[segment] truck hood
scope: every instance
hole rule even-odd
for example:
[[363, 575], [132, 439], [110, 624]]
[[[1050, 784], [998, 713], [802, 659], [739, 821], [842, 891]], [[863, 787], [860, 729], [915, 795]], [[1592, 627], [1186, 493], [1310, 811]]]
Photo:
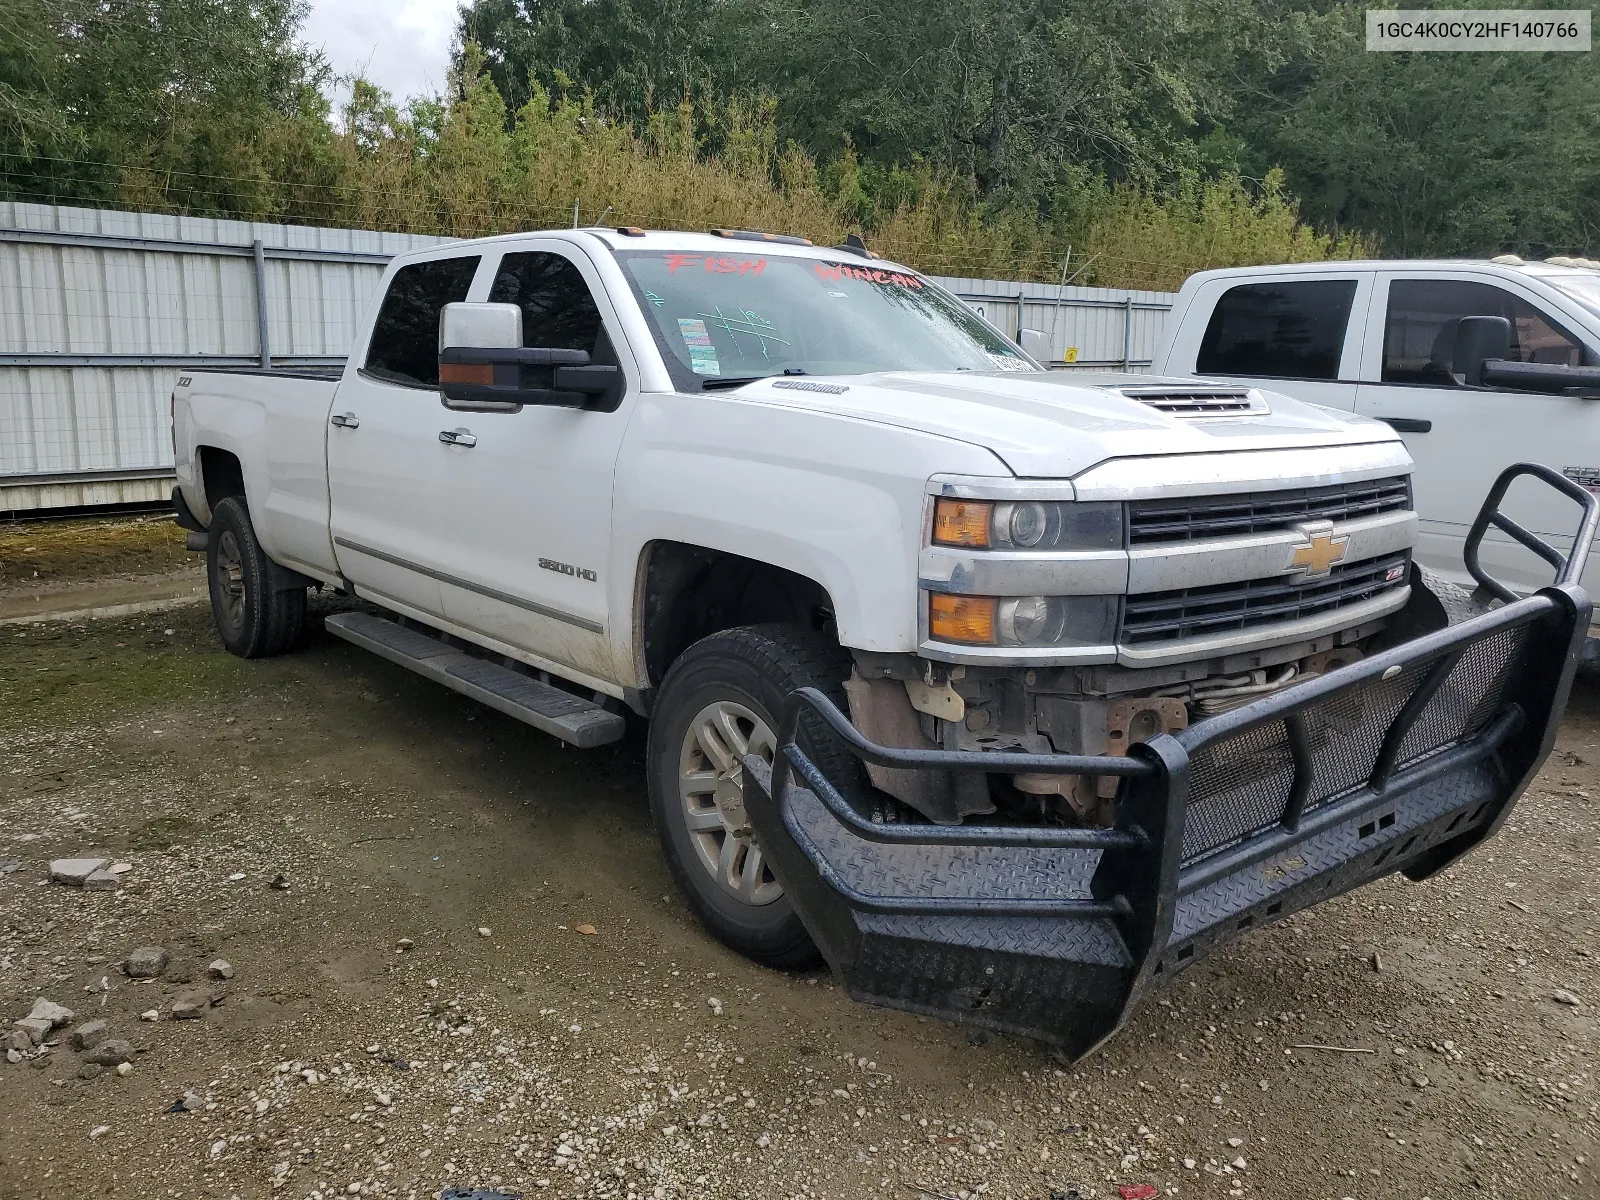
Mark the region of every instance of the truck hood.
[[[740, 400], [827, 412], [963, 441], [990, 449], [1017, 477], [1066, 479], [1108, 459], [1249, 450], [1276, 450], [1400, 441], [1399, 436], [1385, 424], [1345, 412], [1309, 405], [1263, 389], [1129, 374], [1084, 376], [1067, 372], [1030, 373], [998, 372], [893, 372], [834, 377], [768, 378], [738, 390]], [[1217, 417], [1172, 414], [1125, 393], [1123, 389], [1179, 393], [1249, 391], [1253, 412]]]

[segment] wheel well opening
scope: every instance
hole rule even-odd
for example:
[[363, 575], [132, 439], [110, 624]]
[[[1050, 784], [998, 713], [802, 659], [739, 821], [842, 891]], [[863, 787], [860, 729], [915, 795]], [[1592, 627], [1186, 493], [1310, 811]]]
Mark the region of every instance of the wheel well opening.
[[200, 471], [208, 508], [213, 511], [220, 502], [230, 496], [244, 497], [246, 493], [240, 460], [233, 453], [213, 447], [203, 446], [199, 448]]
[[674, 660], [695, 641], [726, 629], [760, 623], [787, 623], [832, 632], [834, 609], [826, 590], [815, 581], [791, 571], [737, 555], [676, 542], [655, 542], [649, 547], [641, 603], [641, 629], [644, 666], [650, 686], [659, 686]]

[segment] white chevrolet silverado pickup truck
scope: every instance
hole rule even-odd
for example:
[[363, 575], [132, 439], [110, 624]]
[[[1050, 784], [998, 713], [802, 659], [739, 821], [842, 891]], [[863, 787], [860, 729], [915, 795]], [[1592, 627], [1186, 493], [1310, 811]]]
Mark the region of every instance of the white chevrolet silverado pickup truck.
[[[1498, 823], [1565, 700], [1564, 621], [1588, 601], [1557, 587], [1466, 640], [1410, 563], [1417, 530], [1406, 449], [1388, 425], [1246, 387], [1124, 378], [1089, 385], [1049, 373], [937, 285], [864, 249], [733, 231], [696, 235], [621, 228], [560, 231], [456, 242], [395, 259], [337, 378], [278, 371], [186, 374], [174, 394], [178, 518], [206, 554], [215, 622], [227, 649], [246, 658], [287, 651], [300, 636], [310, 586], [360, 598], [324, 619], [330, 631], [580, 747], [623, 738], [629, 712], [649, 720], [648, 789], [666, 860], [697, 914], [720, 939], [769, 965], [799, 964], [822, 951], [862, 998], [987, 1022], [1083, 1050], [1121, 1019], [1167, 953], [1174, 970], [1202, 944], [1397, 868], [1423, 875], [1459, 854]], [[1185, 935], [1181, 897], [1242, 854], [1278, 900], [1234, 890], [1249, 912], [1218, 907]], [[1473, 771], [1473, 786], [1405, 808], [1412, 759]], [[971, 882], [990, 899], [960, 898], [962, 868], [996, 853], [995, 877]], [[1258, 730], [1206, 766], [1227, 719]], [[1531, 659], [1544, 671], [1533, 698], [1506, 699]], [[1313, 829], [1349, 841], [1336, 860], [1307, 850]], [[1300, 705], [1300, 715], [1251, 716], [1263, 701]], [[1029, 960], [1023, 944], [1043, 935], [1049, 967]], [[1194, 762], [1172, 783], [1181, 738]], [[971, 929], [997, 901], [994, 935]]]

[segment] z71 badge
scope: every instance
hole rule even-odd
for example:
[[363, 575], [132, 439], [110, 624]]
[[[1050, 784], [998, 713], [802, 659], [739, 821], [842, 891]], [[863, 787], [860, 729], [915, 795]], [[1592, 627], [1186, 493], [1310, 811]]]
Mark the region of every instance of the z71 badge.
[[540, 558], [537, 563], [541, 568], [587, 581], [597, 581], [597, 573], [591, 570], [574, 566], [545, 558]]

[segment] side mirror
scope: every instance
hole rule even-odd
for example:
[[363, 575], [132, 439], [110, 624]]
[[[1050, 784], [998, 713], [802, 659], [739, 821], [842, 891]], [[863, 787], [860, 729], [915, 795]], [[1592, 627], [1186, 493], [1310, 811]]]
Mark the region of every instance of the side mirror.
[[1041, 363], [1048, 363], [1051, 358], [1051, 346], [1049, 336], [1042, 331], [1024, 328], [1019, 331], [1018, 345], [1028, 355]]
[[464, 411], [515, 412], [525, 405], [614, 408], [621, 397], [623, 378], [619, 366], [591, 364], [587, 351], [558, 348], [528, 348], [522, 346], [522, 314], [518, 305], [458, 302], [445, 305], [439, 325], [439, 385], [445, 407]]
[[1483, 374], [1486, 360], [1507, 361], [1511, 355], [1510, 323], [1507, 318], [1495, 316], [1466, 316], [1459, 320], [1453, 347], [1452, 367], [1456, 374], [1464, 376], [1464, 383], [1469, 386], [1483, 386]]

